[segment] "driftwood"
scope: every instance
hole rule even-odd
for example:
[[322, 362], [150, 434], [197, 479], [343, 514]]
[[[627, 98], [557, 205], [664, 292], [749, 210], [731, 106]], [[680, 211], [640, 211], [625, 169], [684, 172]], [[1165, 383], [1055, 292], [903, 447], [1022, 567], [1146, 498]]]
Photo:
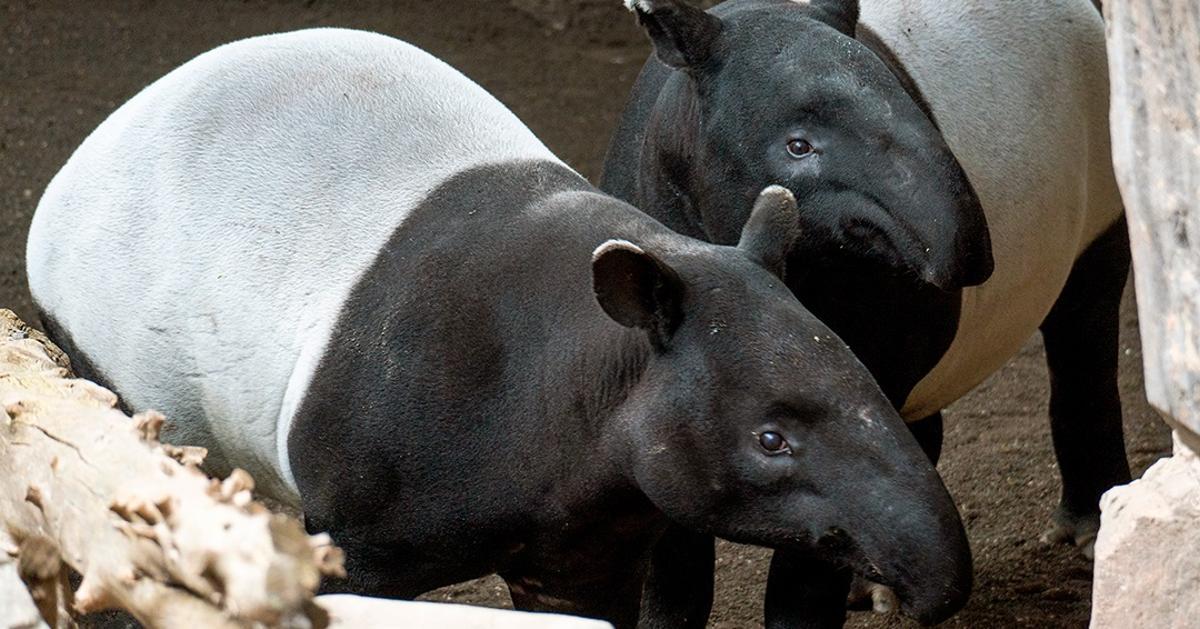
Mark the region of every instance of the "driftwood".
[[[271, 512], [251, 499], [252, 478], [238, 470], [222, 483], [208, 478], [197, 468], [204, 450], [166, 446], [157, 441], [164, 417], [151, 411], [131, 418], [115, 408], [116, 398], [111, 392], [85, 380], [71, 378], [67, 357], [42, 335], [26, 326], [8, 310], [0, 310], [0, 497], [1, 541], [6, 559], [17, 558], [15, 571], [25, 582], [47, 626], [69, 626], [68, 609], [83, 613], [108, 609], [125, 609], [148, 627], [236, 627], [253, 625], [322, 626], [326, 617], [311, 601], [322, 574], [341, 572], [340, 555], [325, 536], [309, 537], [297, 520]], [[13, 562], [0, 563], [0, 601], [15, 600], [19, 603], [0, 609], [0, 625], [29, 627], [27, 600], [14, 590]], [[67, 584], [68, 567], [84, 576], [78, 591], [73, 594]]]

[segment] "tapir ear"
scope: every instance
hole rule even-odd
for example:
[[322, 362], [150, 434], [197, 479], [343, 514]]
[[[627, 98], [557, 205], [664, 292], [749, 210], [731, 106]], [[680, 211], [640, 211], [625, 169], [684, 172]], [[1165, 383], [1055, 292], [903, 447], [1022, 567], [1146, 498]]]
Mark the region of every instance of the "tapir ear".
[[810, 0], [810, 5], [822, 11], [829, 18], [828, 23], [836, 29], [850, 37], [854, 37], [860, 13], [859, 0]]
[[772, 185], [763, 190], [756, 200], [749, 218], [742, 231], [738, 247], [773, 273], [783, 279], [786, 266], [787, 257], [800, 233], [799, 224], [800, 218], [796, 200], [791, 191], [782, 186]]
[[637, 14], [639, 22], [650, 36], [658, 58], [664, 64], [679, 69], [698, 69], [711, 59], [718, 46], [723, 25], [720, 19], [682, 0], [625, 0], [626, 6]]
[[645, 329], [656, 348], [663, 349], [681, 321], [684, 284], [675, 271], [655, 256], [625, 240], [608, 240], [594, 251], [592, 263], [595, 295], [600, 305], [611, 318], [623, 326]]

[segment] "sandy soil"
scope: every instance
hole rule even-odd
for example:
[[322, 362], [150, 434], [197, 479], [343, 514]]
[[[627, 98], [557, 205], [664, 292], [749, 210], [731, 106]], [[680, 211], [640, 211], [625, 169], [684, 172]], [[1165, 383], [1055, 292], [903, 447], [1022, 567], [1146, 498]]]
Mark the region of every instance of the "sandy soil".
[[[579, 14], [542, 15], [499, 1], [473, 0], [332, 2], [328, 0], [249, 2], [211, 0], [204, 3], [148, 0], [77, 2], [0, 0], [0, 303], [29, 319], [33, 314], [24, 280], [23, 251], [26, 227], [44, 186], [89, 131], [141, 87], [193, 56], [219, 44], [251, 35], [322, 25], [368, 28], [414, 42], [458, 67], [514, 109], [562, 158], [595, 180], [610, 133], [648, 46], [618, 0], [590, 0]], [[1000, 372], [948, 410], [946, 448], [941, 470], [966, 519], [976, 558], [977, 587], [970, 605], [949, 627], [1084, 627], [1088, 618], [1091, 568], [1073, 549], [1046, 546], [1036, 541], [1057, 499], [1058, 482], [1045, 415], [1048, 390], [1040, 340], [1035, 338]], [[1144, 402], [1135, 309], [1128, 293], [1123, 316], [1121, 374], [1129, 452], [1137, 474], [1169, 450], [1169, 434]], [[712, 627], [759, 627], [766, 555], [760, 550], [726, 544], [720, 551], [718, 596]], [[487, 579], [437, 591], [430, 598], [507, 605], [507, 595], [498, 580]], [[907, 626], [898, 619], [855, 613], [852, 627]], [[539, 7], [539, 0], [519, 0], [522, 6]]]

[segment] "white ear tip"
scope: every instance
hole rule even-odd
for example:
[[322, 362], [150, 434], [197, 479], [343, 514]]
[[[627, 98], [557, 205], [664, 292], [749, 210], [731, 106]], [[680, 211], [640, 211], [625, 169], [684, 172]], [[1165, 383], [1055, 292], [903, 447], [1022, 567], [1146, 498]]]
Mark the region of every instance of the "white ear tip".
[[652, 8], [647, 0], [624, 0], [624, 4], [627, 9], [632, 12], [640, 11], [646, 13], [652, 12]]
[[637, 254], [644, 254], [644, 251], [636, 245], [626, 240], [620, 239], [610, 239], [597, 247], [592, 254], [592, 260], [594, 261], [613, 250], [622, 250]]
[[790, 189], [780, 185], [775, 184], [764, 188], [760, 194], [760, 196], [779, 196], [781, 195], [794, 200], [794, 196]]

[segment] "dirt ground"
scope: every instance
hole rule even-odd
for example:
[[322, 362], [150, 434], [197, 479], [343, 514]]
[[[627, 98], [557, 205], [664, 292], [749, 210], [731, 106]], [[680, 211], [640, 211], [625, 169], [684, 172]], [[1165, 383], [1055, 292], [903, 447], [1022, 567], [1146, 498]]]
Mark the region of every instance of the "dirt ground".
[[[0, 304], [30, 319], [33, 314], [24, 278], [23, 254], [26, 229], [38, 199], [48, 181], [87, 134], [114, 109], [148, 83], [197, 54], [222, 43], [252, 35], [321, 25], [363, 28], [397, 36], [421, 46], [465, 72], [508, 104], [554, 151], [588, 177], [597, 178], [607, 140], [649, 46], [619, 0], [591, 0], [576, 14], [540, 14], [527, 8], [540, 6], [539, 0], [516, 0], [523, 10], [501, 0], [229, 1], [192, 2], [155, 0], [68, 2], [0, 0]], [[1091, 566], [1070, 548], [1045, 546], [1037, 541], [1057, 499], [1058, 481], [1045, 415], [1048, 393], [1041, 342], [1035, 338], [1001, 371], [947, 411], [946, 452], [940, 469], [966, 520], [974, 550], [977, 571], [976, 590], [969, 607], [947, 625], [957, 627], [1084, 627], [1089, 613]], [[1144, 401], [1135, 308], [1128, 293], [1123, 314], [1121, 372], [1128, 450], [1137, 475], [1170, 449], [1169, 434]], [[720, 551], [718, 594], [712, 627], [760, 627], [766, 553], [725, 543]], [[437, 591], [430, 598], [507, 605], [507, 594], [497, 580], [487, 579]], [[897, 618], [854, 614], [851, 627], [908, 626]]]

